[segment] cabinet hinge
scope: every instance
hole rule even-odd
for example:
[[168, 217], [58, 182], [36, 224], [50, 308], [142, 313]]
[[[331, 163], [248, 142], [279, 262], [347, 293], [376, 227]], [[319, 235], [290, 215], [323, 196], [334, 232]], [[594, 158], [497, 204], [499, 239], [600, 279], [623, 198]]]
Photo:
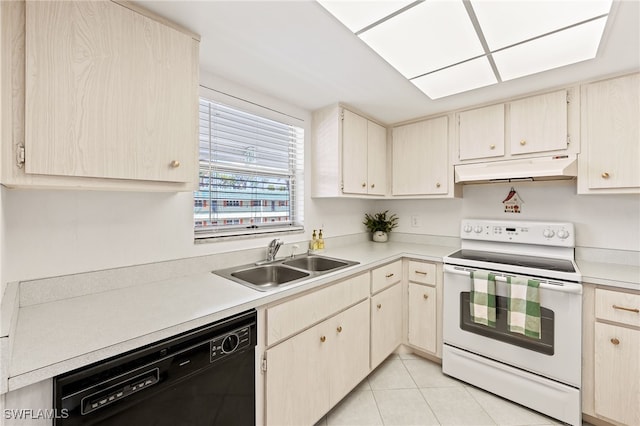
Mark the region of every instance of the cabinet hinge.
[[267, 370], [267, 362], [266, 357], [263, 357], [262, 361], [261, 362], [261, 370], [262, 372], [266, 372]]
[[340, 120], [342, 120], [343, 122], [344, 118], [344, 111], [342, 108], [340, 111]]
[[571, 139], [570, 135], [567, 135], [567, 145], [570, 145], [571, 141]]
[[571, 96], [570, 92], [566, 92], [566, 102], [567, 104], [571, 103]]
[[16, 163], [18, 168], [23, 168], [25, 163], [25, 148], [24, 144], [19, 144], [17, 148], [16, 157]]

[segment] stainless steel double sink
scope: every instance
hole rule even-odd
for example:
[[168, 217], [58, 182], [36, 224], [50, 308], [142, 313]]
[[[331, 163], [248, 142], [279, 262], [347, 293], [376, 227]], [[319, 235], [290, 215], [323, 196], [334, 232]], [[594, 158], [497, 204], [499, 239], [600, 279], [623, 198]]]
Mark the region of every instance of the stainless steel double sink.
[[264, 264], [260, 262], [211, 272], [234, 281], [260, 291], [266, 291], [270, 289], [291, 285], [300, 281], [345, 268], [360, 263], [352, 261], [311, 254], [283, 259]]

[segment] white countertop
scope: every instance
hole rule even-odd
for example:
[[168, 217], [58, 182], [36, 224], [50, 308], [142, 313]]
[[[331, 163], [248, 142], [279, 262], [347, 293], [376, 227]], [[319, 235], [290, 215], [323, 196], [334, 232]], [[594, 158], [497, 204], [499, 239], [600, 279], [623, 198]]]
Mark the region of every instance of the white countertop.
[[[19, 308], [9, 362], [8, 389], [14, 390], [175, 335], [247, 310], [260, 307], [288, 296], [344, 278], [403, 257], [439, 262], [447, 255], [456, 250], [455, 247], [393, 242], [383, 244], [368, 242], [325, 250], [322, 255], [356, 261], [360, 264], [310, 279], [304, 282], [265, 292], [254, 290], [211, 273], [201, 273], [49, 302]], [[640, 267], [577, 261], [584, 282], [640, 290]]]
[[259, 292], [211, 273], [202, 273], [50, 302], [27, 306], [19, 308], [9, 363], [9, 391], [61, 374], [221, 319], [240, 312], [268, 304], [277, 300], [357, 273], [402, 257], [410, 257], [437, 262], [456, 249], [452, 247], [390, 242], [385, 244], [366, 243], [325, 250], [322, 255], [356, 261], [358, 265], [316, 277], [301, 283], [265, 292]]

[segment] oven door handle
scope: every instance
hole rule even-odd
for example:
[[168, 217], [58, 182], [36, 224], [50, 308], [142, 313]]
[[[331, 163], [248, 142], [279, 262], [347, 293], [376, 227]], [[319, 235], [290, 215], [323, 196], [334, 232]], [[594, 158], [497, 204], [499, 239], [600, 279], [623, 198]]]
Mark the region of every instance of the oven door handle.
[[[582, 294], [582, 285], [574, 283], [560, 282], [556, 284], [552, 284], [540, 281], [540, 288], [547, 290], [555, 291], [565, 293]], [[444, 274], [455, 274], [470, 277], [472, 269], [455, 267], [450, 265], [444, 265]], [[489, 272], [495, 275], [495, 280], [499, 282], [507, 282], [507, 278], [501, 273]], [[516, 277], [516, 275], [510, 275], [508, 276]]]

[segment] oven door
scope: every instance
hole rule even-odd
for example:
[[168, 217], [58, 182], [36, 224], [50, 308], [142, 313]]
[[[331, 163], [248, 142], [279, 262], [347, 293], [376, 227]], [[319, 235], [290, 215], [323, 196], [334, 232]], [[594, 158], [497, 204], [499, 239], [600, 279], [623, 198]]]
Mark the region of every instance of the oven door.
[[[443, 338], [445, 344], [455, 347], [579, 388], [581, 384], [581, 333], [582, 311], [582, 286], [576, 283], [564, 282], [540, 283], [541, 327], [541, 340], [507, 331], [506, 316], [507, 285], [505, 273], [484, 269], [444, 265]], [[473, 323], [469, 315], [469, 298], [471, 285], [470, 272], [476, 270], [483, 270], [496, 274], [496, 289], [497, 303], [495, 328]]]

